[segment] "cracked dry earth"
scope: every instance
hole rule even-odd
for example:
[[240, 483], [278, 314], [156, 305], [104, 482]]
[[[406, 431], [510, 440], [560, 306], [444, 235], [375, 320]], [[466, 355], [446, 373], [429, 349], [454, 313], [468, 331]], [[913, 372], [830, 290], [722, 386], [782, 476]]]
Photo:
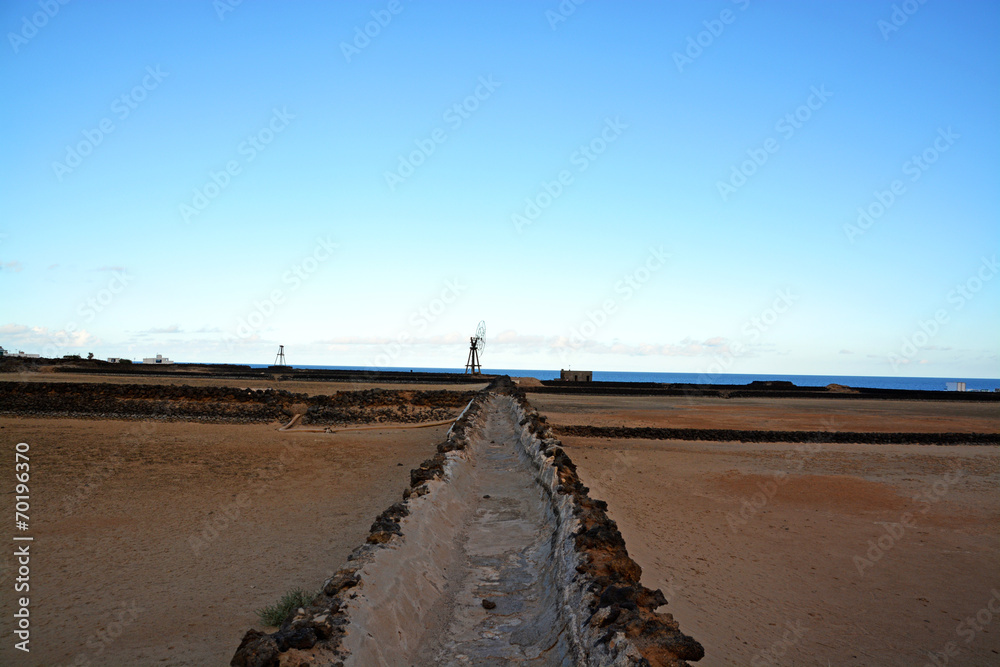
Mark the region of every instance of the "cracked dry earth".
[[470, 443], [477, 456], [470, 462], [469, 504], [463, 516], [458, 539], [452, 550], [444, 596], [427, 617], [426, 639], [415, 656], [417, 665], [568, 665], [575, 664], [568, 619], [561, 617], [558, 585], [552, 565], [555, 518], [527, 460], [518, 455], [510, 412], [501, 413], [493, 398], [484, 427], [477, 430]]

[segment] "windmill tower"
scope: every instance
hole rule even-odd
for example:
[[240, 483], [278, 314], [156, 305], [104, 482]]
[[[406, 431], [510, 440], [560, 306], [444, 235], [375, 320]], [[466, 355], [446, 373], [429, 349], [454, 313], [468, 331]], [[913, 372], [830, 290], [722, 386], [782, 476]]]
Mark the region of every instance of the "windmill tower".
[[279, 350], [276, 356], [274, 366], [283, 367], [287, 365], [285, 360], [284, 347], [283, 345], [279, 345]]
[[481, 321], [477, 328], [475, 336], [470, 337], [470, 345], [469, 354], [465, 369], [465, 374], [470, 374], [477, 375], [482, 373], [480, 359], [480, 355], [485, 347], [485, 335], [486, 331], [485, 322]]

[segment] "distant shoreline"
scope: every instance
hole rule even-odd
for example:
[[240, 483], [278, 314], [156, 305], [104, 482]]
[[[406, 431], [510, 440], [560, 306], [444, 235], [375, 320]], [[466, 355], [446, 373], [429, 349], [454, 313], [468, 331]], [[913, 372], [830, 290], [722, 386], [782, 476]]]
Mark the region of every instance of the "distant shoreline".
[[[479, 384], [499, 375], [536, 379], [522, 388], [531, 393], [570, 393], [592, 395], [630, 395], [699, 396], [729, 398], [856, 398], [913, 400], [1000, 401], [1000, 391], [991, 391], [992, 386], [1000, 386], [1000, 380], [965, 380], [971, 391], [944, 391], [945, 380], [932, 378], [891, 378], [900, 386], [865, 386], [865, 381], [881, 379], [858, 376], [793, 376], [723, 375], [711, 376], [707, 382], [698, 381], [706, 376], [676, 373], [621, 373], [595, 372], [593, 382], [569, 382], [551, 378], [553, 371], [506, 370], [478, 375], [465, 374], [453, 369], [364, 369], [337, 367], [308, 367], [220, 364], [171, 363], [166, 365], [119, 363], [90, 360], [21, 359], [7, 357], [0, 366], [0, 372], [52, 372], [78, 376], [97, 375], [124, 377], [205, 378], [246, 380], [311, 381], [360, 383], [375, 381], [396, 384]], [[642, 379], [634, 380], [609, 380], [606, 376]]]

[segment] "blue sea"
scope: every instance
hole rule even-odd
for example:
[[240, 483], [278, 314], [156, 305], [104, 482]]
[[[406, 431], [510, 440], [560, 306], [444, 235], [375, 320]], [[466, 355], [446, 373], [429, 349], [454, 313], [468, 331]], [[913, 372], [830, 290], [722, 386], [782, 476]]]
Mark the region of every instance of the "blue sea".
[[[789, 381], [798, 386], [825, 386], [829, 384], [884, 389], [933, 390], [946, 390], [946, 382], [964, 381], [968, 391], [979, 390], [992, 391], [1000, 387], [1000, 379], [904, 377], [756, 374], [720, 374], [708, 376], [694, 373], [668, 373], [593, 371], [593, 381], [745, 385], [755, 381], [780, 380]], [[302, 365], [294, 368], [341, 370], [373, 370], [405, 372], [429, 372], [462, 373], [464, 368], [372, 367], [327, 366]], [[504, 374], [517, 377], [534, 377], [540, 380], [559, 379], [559, 370], [497, 369], [484, 367], [483, 372], [489, 374]], [[249, 364], [256, 368], [266, 367], [266, 364]]]

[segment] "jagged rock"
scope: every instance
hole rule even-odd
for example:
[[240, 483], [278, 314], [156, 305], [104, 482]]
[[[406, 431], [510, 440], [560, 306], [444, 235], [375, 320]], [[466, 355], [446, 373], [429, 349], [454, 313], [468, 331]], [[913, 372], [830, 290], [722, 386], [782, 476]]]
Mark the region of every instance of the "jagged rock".
[[278, 659], [281, 651], [276, 640], [273, 636], [254, 630], [249, 630], [244, 636], [240, 645], [230, 663], [231, 667], [275, 667], [279, 664]]

